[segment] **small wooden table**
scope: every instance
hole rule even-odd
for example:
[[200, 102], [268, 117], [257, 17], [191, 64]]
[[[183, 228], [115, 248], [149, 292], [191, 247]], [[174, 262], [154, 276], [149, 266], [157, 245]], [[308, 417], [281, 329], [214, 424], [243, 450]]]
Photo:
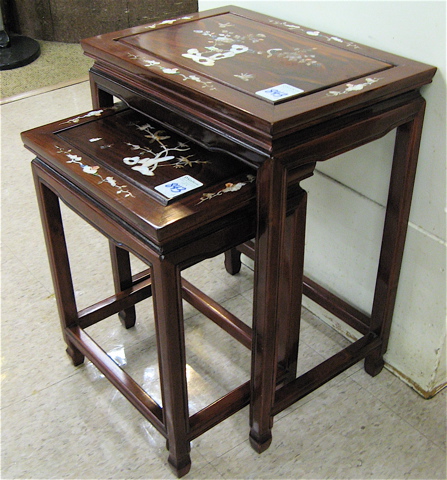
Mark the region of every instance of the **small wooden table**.
[[[165, 439], [169, 453], [168, 462], [179, 478], [191, 468], [191, 441], [247, 405], [250, 399], [250, 382], [246, 381], [194, 412], [189, 409], [187, 381], [187, 364], [182, 300], [186, 301], [247, 348], [251, 348], [252, 331], [248, 326], [184, 278], [181, 273], [186, 268], [238, 246], [254, 237], [256, 224], [256, 192], [252, 168], [224, 155], [215, 155], [172, 133], [147, 117], [127, 108], [111, 108], [91, 111], [21, 133], [25, 146], [37, 155], [32, 167], [63, 336], [74, 365], [80, 365], [86, 356]], [[115, 294], [81, 310], [77, 307], [60, 205], [61, 201], [110, 241], [113, 254], [119, 259], [130, 251], [146, 264], [148, 269], [134, 276], [128, 271], [118, 271], [123, 282], [115, 285]], [[100, 346], [87, 328], [124, 310], [123, 324], [128, 329], [135, 325], [134, 305], [152, 296], [161, 401], [153, 398], [154, 391], [143, 389], [132, 375], [122, 369]]]
[[[253, 355], [251, 389], [251, 444], [260, 453], [270, 445], [273, 416], [363, 358], [367, 372], [375, 376], [383, 368], [398, 283], [417, 161], [425, 103], [418, 90], [432, 80], [435, 68], [306, 27], [234, 7], [226, 7], [99, 36], [82, 42], [85, 53], [96, 60], [90, 74], [94, 107], [111, 105], [115, 97], [200, 144], [226, 152], [258, 168], [257, 182], [258, 222], [256, 242]], [[380, 138], [393, 129], [397, 129], [393, 163], [379, 265], [371, 315], [367, 316], [303, 276], [306, 195], [299, 183], [312, 174], [317, 163]], [[351, 345], [302, 376], [295, 379], [302, 289], [305, 293], [364, 335]], [[289, 371], [287, 380], [277, 385], [277, 363]]]

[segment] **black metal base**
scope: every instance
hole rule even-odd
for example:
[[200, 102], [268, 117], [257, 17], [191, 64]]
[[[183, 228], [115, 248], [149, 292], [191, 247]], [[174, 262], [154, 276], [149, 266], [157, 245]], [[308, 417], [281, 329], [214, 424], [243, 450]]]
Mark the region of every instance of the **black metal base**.
[[37, 41], [25, 36], [15, 36], [11, 35], [9, 39], [9, 45], [0, 49], [0, 70], [7, 70], [16, 68], [30, 64], [32, 62], [38, 58], [40, 54], [40, 46]]

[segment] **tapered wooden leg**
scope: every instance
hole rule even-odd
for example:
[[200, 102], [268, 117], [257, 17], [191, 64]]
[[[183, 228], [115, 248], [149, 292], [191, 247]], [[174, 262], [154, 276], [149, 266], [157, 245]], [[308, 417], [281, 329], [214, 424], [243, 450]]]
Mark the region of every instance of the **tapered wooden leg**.
[[[129, 253], [125, 250], [119, 247], [111, 241], [109, 243], [115, 292], [118, 293], [132, 286], [132, 274]], [[119, 317], [122, 323], [127, 329], [132, 327], [135, 325], [136, 315], [135, 307], [133, 306], [123, 311], [119, 312]]]
[[258, 171], [257, 180], [258, 223], [257, 228], [255, 256], [255, 281], [253, 327], [250, 419], [250, 444], [259, 453], [265, 451], [271, 443], [273, 419], [272, 409], [274, 402], [277, 383], [277, 369], [279, 360], [289, 372], [286, 376], [285, 382], [291, 381], [295, 375], [297, 360], [303, 274], [303, 264], [305, 229], [306, 193], [298, 186], [299, 176], [306, 178], [312, 175], [315, 164], [304, 165], [296, 175], [294, 196], [288, 201], [288, 173], [281, 163], [269, 158]]
[[304, 245], [304, 240], [306, 220], [307, 193], [301, 189], [292, 199], [293, 205], [289, 205], [289, 212], [286, 218], [283, 243], [283, 252], [281, 258], [281, 270], [278, 301], [278, 364], [286, 374], [282, 383], [286, 383], [295, 379], [297, 370], [301, 311], [303, 287]]
[[189, 471], [191, 464], [190, 453], [190, 445], [188, 440], [189, 422], [189, 415], [187, 393], [185, 346], [182, 308], [181, 281], [179, 268], [165, 260], [161, 260], [152, 264], [153, 284], [152, 282], [158, 345], [160, 375], [164, 423], [166, 427], [169, 450], [168, 462], [179, 478]]
[[44, 233], [58, 309], [61, 325], [63, 337], [67, 345], [67, 352], [75, 366], [82, 364], [84, 360], [84, 356], [72, 343], [68, 338], [66, 334], [66, 328], [76, 325], [78, 320], [78, 315], [73, 286], [71, 273], [62, 220], [59, 200], [56, 194], [40, 181], [34, 159], [33, 164], [33, 171], [37, 196]]
[[241, 266], [241, 252], [236, 249], [238, 248], [233, 248], [226, 251], [225, 254], [225, 265], [226, 271], [232, 275], [239, 273]]
[[421, 97], [420, 101], [420, 110], [413, 120], [397, 128], [396, 139], [383, 236], [371, 318], [371, 330], [382, 339], [381, 347], [365, 358], [365, 369], [370, 375], [375, 376], [381, 371], [384, 365], [383, 356], [387, 349], [401, 266], [407, 229], [416, 170], [425, 106], [425, 102]]
[[252, 359], [251, 376], [250, 431], [250, 442], [255, 451], [261, 453], [269, 447], [272, 439], [271, 431], [273, 420], [271, 413], [273, 402], [276, 382], [277, 358], [276, 344], [277, 326], [277, 309], [279, 293], [279, 279], [278, 274], [281, 263], [280, 253], [284, 231], [287, 191], [286, 174], [279, 162], [270, 159], [263, 164], [257, 175], [258, 220], [256, 240], [255, 263], [255, 281], [253, 319]]

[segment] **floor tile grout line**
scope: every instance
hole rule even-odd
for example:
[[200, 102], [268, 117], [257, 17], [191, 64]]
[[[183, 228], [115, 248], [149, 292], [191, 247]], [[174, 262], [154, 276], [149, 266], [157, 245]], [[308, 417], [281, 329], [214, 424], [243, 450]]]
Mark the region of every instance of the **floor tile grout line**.
[[[314, 390], [300, 399], [282, 412], [288, 412], [279, 418], [278, 418], [277, 422], [281, 421], [290, 414], [294, 412], [299, 408], [300, 408], [308, 403], [314, 399], [311, 396], [315, 397], [327, 392], [341, 383], [349, 379], [351, 375], [344, 377], [339, 376], [335, 377], [329, 382]], [[325, 388], [319, 392], [320, 388]], [[357, 386], [359, 384], [356, 382]]]
[[45, 94], [64, 88], [70, 87], [76, 85], [80, 83], [86, 83], [89, 79], [88, 75], [74, 80], [63, 82], [45, 87], [18, 94], [8, 97], [0, 98], [0, 106], [21, 101], [38, 95]]
[[[393, 407], [388, 405], [382, 400], [372, 391], [368, 388], [363, 386], [356, 380], [353, 377], [352, 380], [354, 382], [375, 398], [388, 410], [398, 417], [402, 421], [412, 428], [414, 430], [424, 437], [428, 441], [439, 449], [444, 452], [443, 446], [438, 444], [430, 438], [422, 431], [414, 425], [410, 423], [407, 419], [399, 414]], [[349, 376], [353, 376], [353, 375], [358, 372], [354, 372]], [[422, 398], [419, 400], [424, 401]]]
[[45, 290], [48, 294], [48, 296], [43, 299], [39, 299], [35, 301], [37, 302], [41, 302], [40, 301], [49, 299], [54, 296], [54, 291], [53, 289], [49, 289], [37, 278], [36, 277], [28, 267], [26, 263], [23, 262], [9, 246], [4, 244], [4, 242], [2, 242], [2, 247], [1, 245], [2, 253], [2, 259], [4, 255], [3, 249], [4, 251], [4, 248], [8, 249], [10, 253], [19, 264], [28, 272], [29, 276]]
[[75, 371], [67, 376], [63, 378], [61, 378], [55, 382], [45, 386], [37, 390], [34, 390], [31, 394], [23, 396], [17, 401], [12, 402], [7, 405], [1, 405], [0, 411], [4, 411], [5, 409], [10, 408], [14, 406], [19, 405], [29, 400], [36, 395], [40, 394], [44, 392], [49, 389], [53, 388], [62, 383], [69, 380], [76, 375], [79, 375], [82, 370], [83, 365], [77, 366], [79, 367], [74, 367]]

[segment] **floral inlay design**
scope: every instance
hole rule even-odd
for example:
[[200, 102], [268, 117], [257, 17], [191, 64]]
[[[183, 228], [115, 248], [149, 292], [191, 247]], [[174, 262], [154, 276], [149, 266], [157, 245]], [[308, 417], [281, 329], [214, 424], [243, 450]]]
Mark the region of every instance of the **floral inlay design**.
[[[182, 54], [183, 57], [188, 58], [204, 66], [214, 66], [216, 61], [221, 60], [245, 53], [257, 54], [269, 58], [275, 57], [284, 59], [293, 62], [304, 64], [307, 66], [322, 66], [317, 60], [315, 55], [317, 48], [296, 48], [291, 51], [286, 51], [281, 48], [271, 48], [267, 50], [260, 48], [262, 42], [267, 38], [264, 33], [241, 35], [227, 29], [233, 26], [230, 22], [225, 24], [218, 24], [223, 30], [218, 33], [207, 30], [194, 30], [194, 33], [201, 35], [208, 38], [209, 46], [204, 47], [204, 52], [194, 48], [188, 49], [187, 53]], [[234, 76], [244, 81], [248, 81], [255, 77], [248, 73], [243, 73]]]
[[360, 91], [369, 86], [381, 80], [381, 78], [366, 78], [364, 83], [358, 84], [347, 83], [346, 88], [342, 91], [332, 90], [325, 94], [327, 96], [331, 97], [343, 95], [356, 91]]
[[212, 81], [206, 81], [202, 80], [199, 76], [195, 75], [186, 75], [180, 72], [178, 68], [171, 68], [164, 66], [160, 62], [153, 60], [143, 59], [135, 54], [128, 53], [129, 58], [142, 61], [145, 67], [152, 68], [158, 68], [164, 73], [168, 75], [175, 75], [183, 77], [183, 81], [192, 81], [196, 82], [202, 86], [202, 88], [208, 88], [211, 90], [217, 90]]
[[181, 155], [177, 157], [178, 152], [188, 152], [190, 148], [187, 143], [181, 142], [177, 142], [177, 146], [171, 147], [167, 146], [163, 141], [170, 138], [163, 129], [152, 132], [156, 129], [147, 123], [141, 126], [134, 124], [138, 130], [146, 133], [145, 137], [150, 140], [147, 142], [154, 145], [150, 147], [125, 142], [134, 151], [138, 152], [137, 156], [123, 158], [123, 162], [142, 174], [146, 176], [153, 176], [156, 169], [163, 166], [172, 166], [175, 168], [180, 168], [191, 167], [195, 164], [203, 164], [211, 162], [200, 160], [191, 160], [192, 155], [187, 156]]
[[[100, 149], [105, 149], [110, 148], [115, 144], [104, 144], [99, 146]], [[90, 138], [89, 141], [91, 143], [95, 143], [100, 141], [102, 140], [104, 140], [100, 137], [96, 138]]]
[[356, 49], [362, 48], [353, 42], [346, 41], [337, 37], [328, 35], [316, 30], [306, 30], [302, 27], [298, 25], [288, 23], [284, 21], [283, 22], [276, 20], [271, 19], [270, 22], [275, 25], [282, 26], [292, 31], [296, 30], [300, 30], [306, 33], [306, 35], [322, 38], [330, 42], [332, 41], [345, 44], [349, 47]]
[[[255, 44], [261, 42], [266, 38], [264, 34], [257, 34], [239, 35], [226, 29], [234, 25], [230, 23], [219, 23], [219, 27], [222, 29], [220, 33], [211, 32], [210, 30], [194, 30], [194, 33], [201, 35], [208, 38], [209, 46], [205, 47], [205, 51], [202, 52], [195, 48], [188, 49], [187, 53], [182, 54], [183, 57], [192, 59], [195, 62], [205, 66], [214, 66], [215, 62], [226, 58], [230, 58], [242, 53], [253, 52], [246, 44]], [[232, 44], [230, 48], [227, 47]]]
[[342, 39], [338, 38], [339, 37], [325, 35], [318, 31], [308, 30], [310, 31], [306, 31], [306, 34], [310, 36], [312, 36], [324, 38], [328, 41], [334, 41], [340, 43], [344, 43]]
[[212, 199], [216, 197], [224, 194], [239, 191], [243, 187], [249, 183], [253, 183], [256, 178], [254, 175], [247, 175], [247, 182], [239, 182], [235, 184], [231, 183], [227, 183], [224, 188], [216, 192], [210, 193], [203, 193], [201, 198], [197, 205], [199, 205], [204, 202]]
[[184, 20], [189, 20], [193, 18], [194, 17], [188, 16], [184, 16], [184, 17], [173, 19], [164, 20], [160, 22], [149, 25], [146, 26], [145, 29], [155, 29], [160, 26], [171, 25], [179, 21]]
[[244, 81], [248, 81], [255, 78], [256, 77], [252, 74], [242, 73], [240, 74], [235, 74], [234, 77], [236, 77]]
[[195, 62], [205, 66], [214, 66], [216, 61], [221, 60], [228, 58], [234, 57], [236, 55], [247, 52], [249, 48], [243, 45], [234, 44], [227, 50], [215, 48], [212, 52], [218, 52], [206, 57], [204, 53], [210, 53], [208, 52], [201, 52], [195, 48], [188, 49], [186, 53], [182, 54], [183, 57], [192, 59]]
[[312, 48], [295, 48], [291, 51], [283, 51], [280, 49], [272, 49], [268, 51], [269, 57], [274, 55], [279, 58], [283, 58], [297, 63], [304, 64], [308, 66], [321, 66], [321, 63], [316, 60], [315, 52], [318, 48], [314, 47]]
[[204, 47], [210, 52], [217, 52], [221, 50], [224, 45], [233, 44], [246, 44], [248, 43], [255, 44], [263, 41], [267, 37], [263, 34], [256, 34], [240, 35], [226, 29], [233, 26], [235, 26], [230, 23], [223, 24], [219, 22], [219, 27], [222, 29], [220, 34], [206, 30], [195, 30], [193, 32], [209, 38], [209, 47]]
[[84, 173], [95, 176], [100, 178], [100, 182], [97, 184], [107, 183], [111, 186], [116, 189], [116, 194], [124, 194], [125, 197], [135, 197], [130, 191], [126, 189], [127, 185], [118, 185], [116, 180], [112, 176], [104, 177], [99, 173], [100, 167], [98, 166], [91, 166], [87, 165], [82, 162], [82, 157], [71, 153], [72, 149], [66, 150], [56, 145], [57, 153], [65, 154], [68, 159], [67, 163], [75, 163], [79, 165]]
[[91, 111], [84, 115], [80, 116], [70, 119], [68, 121], [61, 123], [64, 124], [68, 124], [72, 123], [74, 124], [79, 123], [80, 120], [86, 118], [92, 117], [95, 116], [100, 117], [103, 112], [103, 110], [98, 110], [96, 111]]

